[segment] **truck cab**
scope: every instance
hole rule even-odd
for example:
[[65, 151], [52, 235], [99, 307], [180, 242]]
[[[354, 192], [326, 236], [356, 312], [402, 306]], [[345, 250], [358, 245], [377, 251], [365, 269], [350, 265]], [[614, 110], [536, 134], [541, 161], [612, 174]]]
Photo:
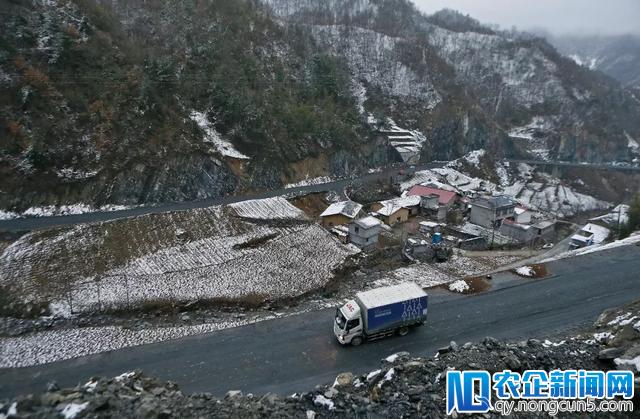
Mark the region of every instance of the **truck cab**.
[[337, 308], [334, 325], [334, 333], [338, 339], [339, 342], [344, 345], [349, 344], [359, 345], [362, 341], [363, 335], [363, 322], [361, 316], [361, 310], [355, 300], [350, 300], [342, 306]]

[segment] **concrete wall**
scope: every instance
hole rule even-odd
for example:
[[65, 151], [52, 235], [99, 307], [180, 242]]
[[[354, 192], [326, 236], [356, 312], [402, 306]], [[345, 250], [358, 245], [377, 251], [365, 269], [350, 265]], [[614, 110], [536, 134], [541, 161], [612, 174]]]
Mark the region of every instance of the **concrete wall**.
[[471, 223], [489, 228], [492, 228], [493, 216], [493, 211], [487, 208], [472, 204], [472, 207], [470, 215], [470, 221]]
[[367, 238], [371, 237], [376, 236], [380, 233], [381, 227], [379, 226], [371, 227], [366, 229], [352, 222], [349, 225], [349, 235], [353, 237], [354, 236], [358, 236], [362, 238]]
[[388, 217], [384, 217], [384, 221], [389, 225], [393, 225], [398, 223], [405, 222], [408, 220], [409, 216], [409, 212], [406, 208], [402, 208], [392, 214]]
[[378, 240], [379, 234], [376, 234], [372, 236], [366, 237], [365, 237], [358, 235], [351, 235], [350, 233], [350, 241], [358, 246], [362, 248], [366, 248], [375, 246], [377, 244]]
[[509, 223], [503, 223], [500, 229], [500, 233], [508, 237], [510, 237], [519, 243], [527, 243], [534, 239], [538, 230], [532, 227], [525, 229]]

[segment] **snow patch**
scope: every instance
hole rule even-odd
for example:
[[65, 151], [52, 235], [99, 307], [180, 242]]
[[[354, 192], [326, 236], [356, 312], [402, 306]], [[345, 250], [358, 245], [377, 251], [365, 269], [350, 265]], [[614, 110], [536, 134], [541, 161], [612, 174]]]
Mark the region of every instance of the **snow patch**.
[[633, 366], [637, 372], [640, 372], [640, 356], [639, 356], [632, 359], [626, 359], [618, 358], [614, 359], [614, 363], [618, 366], [629, 365]]
[[391, 355], [386, 358], [385, 359], [386, 362], [391, 363], [395, 362], [399, 356], [400, 355], [396, 353]]
[[527, 277], [533, 277], [535, 274], [535, 272], [533, 268], [529, 266], [523, 266], [516, 269], [517, 274]]
[[468, 290], [469, 289], [469, 285], [463, 280], [457, 280], [449, 285], [449, 290], [452, 291], [462, 293]]
[[366, 381], [370, 381], [381, 373], [383, 371], [380, 369], [376, 369], [376, 370], [369, 372], [366, 377]]
[[617, 316], [617, 317], [609, 322], [608, 321], [608, 325], [615, 325], [624, 326], [633, 322], [637, 317], [638, 316], [632, 316], [632, 313], [625, 313], [625, 314]]
[[61, 414], [65, 419], [73, 419], [80, 413], [86, 409], [90, 402], [86, 402], [81, 404], [76, 403], [72, 403], [68, 404], [62, 409]]
[[286, 184], [283, 188], [288, 189], [294, 188], [329, 183], [335, 180], [328, 176], [321, 176], [319, 177], [311, 178], [307, 177], [300, 181], [294, 183]]
[[390, 368], [385, 375], [380, 381], [377, 385], [378, 388], [381, 388], [384, 383], [392, 380], [395, 373], [395, 372], [394, 368]]
[[204, 143], [209, 143], [214, 146], [216, 151], [225, 156], [237, 159], [251, 159], [237, 150], [236, 150], [232, 143], [223, 139], [222, 138], [215, 128], [213, 123], [208, 120], [206, 113], [193, 110], [190, 115], [191, 119], [204, 131], [205, 135], [203, 139]]
[[323, 406], [329, 410], [334, 410], [334, 402], [331, 400], [325, 397], [324, 395], [319, 394], [314, 397], [314, 404], [319, 406]]
[[129, 372], [126, 372], [119, 375], [113, 378], [116, 380], [116, 381], [121, 382], [125, 380], [134, 376], [135, 374], [134, 370]]
[[605, 332], [594, 333], [593, 336], [596, 341], [600, 343], [605, 343], [612, 338], [613, 338], [613, 334], [609, 331], [605, 331]]

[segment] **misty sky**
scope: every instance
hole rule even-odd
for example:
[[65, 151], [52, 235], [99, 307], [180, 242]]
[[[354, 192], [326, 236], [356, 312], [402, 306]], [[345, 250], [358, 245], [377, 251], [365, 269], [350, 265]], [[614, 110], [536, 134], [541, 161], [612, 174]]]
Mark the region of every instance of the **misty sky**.
[[414, 0], [415, 4], [423, 11], [429, 13], [445, 8], [451, 8], [470, 15], [484, 23], [498, 23], [502, 28], [507, 29], [514, 25], [519, 29], [524, 30], [535, 28], [544, 28], [555, 34], [574, 33], [592, 34], [596, 33], [605, 34], [640, 33], [640, 0]]

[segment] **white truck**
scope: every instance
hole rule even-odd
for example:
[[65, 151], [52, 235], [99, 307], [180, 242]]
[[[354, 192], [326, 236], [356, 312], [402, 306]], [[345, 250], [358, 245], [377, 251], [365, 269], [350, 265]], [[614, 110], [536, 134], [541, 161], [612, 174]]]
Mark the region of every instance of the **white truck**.
[[334, 324], [334, 333], [341, 344], [345, 345], [350, 344], [356, 346], [367, 340], [372, 340], [392, 335], [396, 333], [402, 336], [406, 335], [411, 327], [424, 324], [427, 314], [428, 296], [421, 287], [414, 283], [409, 282], [393, 286], [379, 288], [357, 293], [355, 299], [347, 301], [343, 306], [337, 308]]

